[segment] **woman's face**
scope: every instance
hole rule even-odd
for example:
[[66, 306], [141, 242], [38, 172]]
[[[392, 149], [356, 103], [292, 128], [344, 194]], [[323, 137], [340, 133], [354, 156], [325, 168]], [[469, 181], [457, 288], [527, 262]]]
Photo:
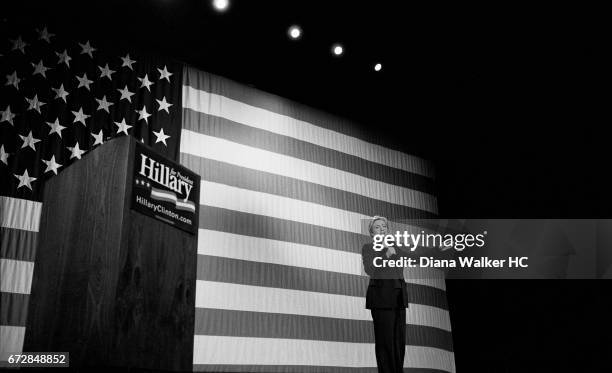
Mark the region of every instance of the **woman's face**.
[[376, 220], [372, 226], [372, 234], [375, 235], [381, 234], [382, 235], [386, 235], [387, 233], [387, 225], [385, 221], [383, 220]]

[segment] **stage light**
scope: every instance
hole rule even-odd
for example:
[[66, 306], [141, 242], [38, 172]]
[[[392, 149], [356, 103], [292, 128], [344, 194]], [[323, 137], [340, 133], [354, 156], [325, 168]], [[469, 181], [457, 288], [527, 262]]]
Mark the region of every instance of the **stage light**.
[[340, 44], [334, 44], [332, 47], [332, 51], [334, 55], [338, 56], [342, 55], [344, 51], [343, 48]]
[[290, 38], [295, 40], [300, 38], [302, 33], [302, 31], [300, 27], [296, 25], [294, 25], [290, 27], [288, 32], [290, 37]]
[[213, 0], [213, 6], [217, 11], [222, 12], [227, 10], [229, 6], [229, 0]]
[[382, 65], [381, 63], [377, 63], [374, 67], [374, 70], [378, 72], [379, 71], [382, 69]]

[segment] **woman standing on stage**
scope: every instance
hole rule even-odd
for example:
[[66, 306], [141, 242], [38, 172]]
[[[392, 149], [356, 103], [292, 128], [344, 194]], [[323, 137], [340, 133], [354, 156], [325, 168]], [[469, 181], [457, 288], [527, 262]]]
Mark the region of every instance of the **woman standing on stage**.
[[[376, 359], [379, 373], [398, 373], [403, 372], [406, 338], [406, 309], [408, 305], [407, 289], [403, 274], [403, 267], [374, 267], [374, 261], [376, 257], [392, 260], [398, 259], [407, 255], [393, 245], [384, 247], [381, 251], [374, 251], [372, 242], [362, 247], [362, 260], [365, 271], [370, 277], [366, 295], [366, 308], [371, 310], [374, 327]], [[388, 234], [388, 221], [385, 217], [375, 216], [369, 224], [369, 232], [371, 236]]]

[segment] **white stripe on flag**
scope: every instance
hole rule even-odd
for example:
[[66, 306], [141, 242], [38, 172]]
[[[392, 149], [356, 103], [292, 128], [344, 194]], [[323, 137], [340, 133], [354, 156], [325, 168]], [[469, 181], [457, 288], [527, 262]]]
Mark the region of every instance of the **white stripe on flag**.
[[22, 352], [25, 334], [25, 327], [18, 326], [14, 326], [0, 325], [0, 341], [3, 343], [0, 343], [0, 357], [5, 353], [18, 353]]
[[[354, 253], [327, 248], [264, 238], [241, 235], [205, 229], [200, 229], [198, 235], [198, 254], [224, 257], [257, 262], [275, 264], [357, 275], [364, 275], [361, 253]], [[438, 271], [420, 271], [410, 270], [405, 273], [406, 282], [439, 288], [445, 291], [445, 284], [443, 274]]]
[[34, 262], [6, 259], [0, 259], [0, 291], [3, 292], [13, 293], [30, 294], [34, 266]]
[[[372, 321], [370, 310], [365, 309], [365, 297], [360, 297], [287, 289], [273, 288], [220, 282], [197, 280], [195, 308], [211, 308], [257, 312], [276, 313], [333, 318]], [[410, 303], [406, 313], [407, 324], [435, 327], [447, 331], [451, 331], [450, 317], [448, 311], [436, 307]]]
[[0, 199], [0, 226], [6, 228], [10, 228], [38, 232], [40, 223], [40, 218], [42, 203], [40, 202], [1, 196]]
[[329, 187], [388, 202], [418, 209], [435, 213], [437, 212], [437, 202], [435, 197], [426, 193], [378, 181], [337, 169], [324, 166], [311, 162], [248, 146], [187, 130], [181, 130], [181, 152], [189, 154], [256, 170], [280, 175]]
[[[376, 367], [374, 344], [366, 343], [333, 342], [327, 341], [290, 339], [214, 336], [208, 336], [196, 335], [194, 339], [194, 364], [265, 365], [292, 365], [315, 366], [355, 367]], [[452, 352], [430, 347], [412, 346], [406, 346], [405, 367], [442, 370], [455, 373], [454, 356]]]
[[224, 118], [241, 124], [286, 136], [351, 155], [377, 163], [430, 177], [433, 176], [432, 167], [426, 160], [361, 140], [353, 137], [284, 115], [279, 114], [222, 96], [187, 86], [183, 86], [183, 107], [199, 112]]

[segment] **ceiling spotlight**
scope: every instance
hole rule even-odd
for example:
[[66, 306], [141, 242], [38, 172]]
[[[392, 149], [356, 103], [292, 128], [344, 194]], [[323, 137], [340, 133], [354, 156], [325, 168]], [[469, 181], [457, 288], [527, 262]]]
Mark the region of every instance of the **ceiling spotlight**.
[[343, 54], [343, 47], [339, 44], [334, 44], [332, 47], [332, 51], [334, 55], [339, 56]]
[[289, 28], [288, 33], [290, 37], [290, 38], [295, 40], [300, 38], [302, 33], [302, 31], [300, 27], [296, 25], [294, 25]]
[[213, 7], [218, 11], [222, 12], [226, 10], [229, 6], [229, 0], [213, 0]]
[[377, 63], [376, 65], [375, 63], [374, 70], [378, 72], [379, 71], [382, 69], [382, 65], [381, 63]]

